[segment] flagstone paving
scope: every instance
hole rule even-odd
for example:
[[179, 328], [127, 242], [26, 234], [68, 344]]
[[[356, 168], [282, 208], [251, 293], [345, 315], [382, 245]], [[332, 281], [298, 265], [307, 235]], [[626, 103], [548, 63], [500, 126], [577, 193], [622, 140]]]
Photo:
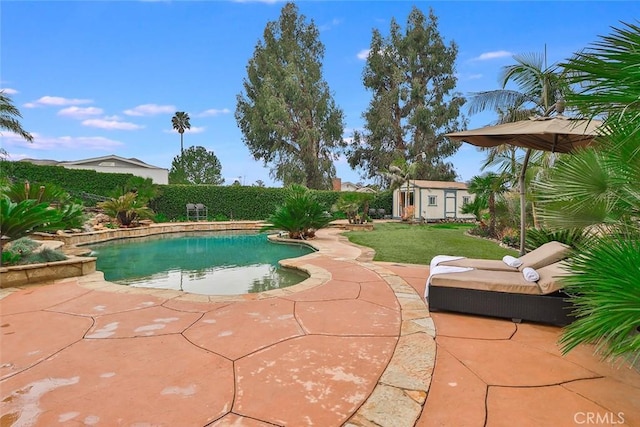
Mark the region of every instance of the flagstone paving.
[[0, 426], [98, 425], [103, 426], [392, 426], [563, 426], [586, 424], [589, 414], [608, 424], [640, 425], [640, 374], [634, 369], [600, 362], [586, 346], [562, 356], [557, 346], [560, 328], [446, 313], [429, 313], [422, 297], [429, 267], [372, 261], [372, 251], [349, 244], [339, 229], [320, 230], [312, 243], [320, 251], [284, 263], [308, 271], [313, 277], [292, 288], [239, 296], [209, 297], [172, 291], [132, 288], [104, 282], [102, 273], [0, 291]]
[[[516, 324], [511, 321], [449, 313], [435, 312], [430, 314], [435, 323], [437, 352], [434, 373], [427, 400], [416, 426], [537, 426], [619, 425], [640, 426], [640, 372], [622, 363], [606, 363], [594, 356], [594, 347], [581, 346], [563, 356], [557, 343], [562, 331], [559, 327], [527, 323]], [[413, 285], [419, 294], [423, 294], [429, 267], [381, 263]]]

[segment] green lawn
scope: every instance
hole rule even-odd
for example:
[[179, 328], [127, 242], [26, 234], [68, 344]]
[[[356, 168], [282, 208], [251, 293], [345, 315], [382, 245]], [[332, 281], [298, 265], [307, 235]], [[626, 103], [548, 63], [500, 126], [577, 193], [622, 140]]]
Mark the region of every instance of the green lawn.
[[344, 234], [353, 243], [373, 248], [376, 252], [374, 260], [418, 264], [428, 264], [435, 255], [453, 255], [471, 258], [500, 259], [506, 255], [518, 256], [518, 251], [506, 249], [491, 241], [466, 235], [465, 232], [474, 226], [465, 224], [444, 224], [414, 225], [398, 223], [374, 223], [374, 231], [351, 231]]

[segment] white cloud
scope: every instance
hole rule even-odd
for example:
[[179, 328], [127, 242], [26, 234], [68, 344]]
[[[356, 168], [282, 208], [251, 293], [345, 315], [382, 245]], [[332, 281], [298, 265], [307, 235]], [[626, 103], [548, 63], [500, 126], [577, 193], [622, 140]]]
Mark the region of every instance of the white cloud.
[[361, 60], [367, 60], [367, 57], [368, 59], [370, 53], [370, 49], [366, 49], [359, 51], [357, 55], [357, 58]]
[[120, 121], [116, 120], [100, 119], [88, 119], [81, 122], [83, 126], [93, 127], [110, 130], [136, 130], [144, 127], [133, 123]]
[[135, 107], [132, 109], [125, 110], [124, 114], [132, 116], [148, 116], [160, 114], [174, 113], [176, 111], [176, 107], [172, 105], [143, 104]]
[[208, 109], [197, 115], [197, 117], [206, 117], [213, 116], [213, 117], [224, 114], [228, 114], [232, 112], [227, 108], [224, 108], [222, 109]]
[[102, 108], [92, 107], [83, 107], [71, 106], [58, 111], [57, 115], [61, 116], [72, 117], [70, 118], [80, 119], [84, 118], [88, 116], [93, 116], [102, 114], [103, 112]]
[[7, 95], [14, 95], [18, 93], [18, 90], [10, 88], [0, 88], [0, 91]]
[[[189, 129], [185, 129], [185, 133], [190, 133], [194, 134], [203, 133], [206, 129], [206, 127], [199, 127], [193, 126]], [[173, 129], [168, 129], [163, 131], [163, 132], [168, 133], [178, 133], [177, 130]]]
[[192, 126], [191, 128], [186, 130], [186, 133], [194, 133], [194, 134], [198, 133], [202, 133], [205, 131], [206, 127], [200, 127]]
[[488, 52], [483, 53], [474, 59], [474, 60], [481, 61], [494, 59], [514, 56], [511, 52], [503, 50], [498, 51]]
[[341, 24], [342, 22], [343, 21], [337, 18], [334, 18], [329, 22], [319, 26], [318, 29], [321, 31], [327, 31]]
[[88, 104], [93, 102], [92, 100], [86, 99], [68, 98], [52, 96], [43, 96], [37, 100], [23, 105], [27, 108], [32, 108], [42, 106], [64, 106], [84, 104]]
[[456, 73], [456, 76], [459, 80], [464, 81], [476, 80], [480, 79], [484, 77], [483, 74], [478, 73], [474, 74]]
[[16, 135], [12, 134], [3, 135], [3, 143], [7, 143], [7, 145], [19, 146], [31, 149], [40, 150], [71, 149], [91, 149], [107, 151], [114, 149], [112, 148], [123, 146], [122, 142], [99, 136], [75, 137], [70, 136], [52, 137], [43, 136], [37, 133], [31, 133], [34, 141], [30, 143]]

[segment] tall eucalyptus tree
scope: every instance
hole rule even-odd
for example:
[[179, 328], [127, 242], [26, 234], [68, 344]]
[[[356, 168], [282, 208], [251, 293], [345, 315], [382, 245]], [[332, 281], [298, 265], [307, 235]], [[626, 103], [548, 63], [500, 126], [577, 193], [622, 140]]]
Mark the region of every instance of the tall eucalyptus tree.
[[396, 20], [392, 18], [389, 37], [384, 37], [378, 29], [373, 30], [369, 53], [363, 75], [364, 86], [372, 92], [370, 104], [363, 116], [365, 120], [364, 130], [354, 132], [354, 141], [347, 151], [347, 158], [351, 166], [362, 170], [363, 177], [377, 179], [389, 183], [379, 171], [387, 170], [391, 164], [412, 159], [424, 152], [427, 159], [416, 166], [417, 179], [454, 180], [456, 175], [453, 165], [444, 160], [456, 152], [461, 144], [444, 138], [445, 133], [460, 130], [464, 123], [464, 118], [460, 119], [460, 108], [466, 100], [454, 90], [457, 80], [454, 64], [459, 50], [454, 42], [446, 44], [439, 33], [436, 16], [431, 9], [427, 17], [415, 6], [408, 16], [404, 32]]
[[313, 189], [329, 189], [335, 174], [334, 164], [345, 145], [342, 137], [344, 128], [343, 113], [335, 104], [327, 84], [322, 77], [322, 61], [325, 49], [319, 38], [319, 31], [313, 21], [307, 24], [304, 15], [299, 15], [297, 5], [288, 2], [282, 9], [279, 20], [267, 23], [262, 40], [258, 41], [254, 53], [247, 66], [247, 75], [243, 83], [244, 91], [238, 95], [235, 116], [243, 135], [243, 140], [256, 160], [260, 160], [271, 168], [270, 176], [286, 184], [302, 184]]

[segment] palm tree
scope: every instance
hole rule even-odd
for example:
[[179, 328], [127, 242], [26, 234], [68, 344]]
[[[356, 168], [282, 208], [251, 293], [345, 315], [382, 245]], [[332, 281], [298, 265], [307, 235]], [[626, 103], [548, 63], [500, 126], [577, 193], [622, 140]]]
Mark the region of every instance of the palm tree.
[[[0, 91], [0, 130], [5, 130], [18, 135], [29, 142], [33, 142], [33, 136], [22, 128], [19, 120], [22, 116], [18, 109], [13, 104], [11, 98], [2, 91]], [[2, 148], [0, 148], [0, 156], [6, 155], [6, 151]]]
[[[532, 116], [545, 116], [555, 112], [561, 114], [564, 109], [564, 99], [571, 91], [565, 72], [556, 64], [547, 67], [545, 55], [532, 53], [523, 55], [515, 55], [516, 64], [505, 66], [502, 70], [500, 78], [501, 89], [475, 93], [470, 98], [469, 113], [474, 114], [488, 110], [494, 110], [498, 113], [499, 118], [496, 124], [508, 123], [526, 119]], [[518, 165], [514, 162], [515, 154], [512, 148], [498, 146], [487, 149], [487, 159], [483, 168], [492, 164], [495, 160], [507, 154], [509, 162], [507, 166], [511, 173], [517, 176], [516, 165], [521, 172], [522, 164]], [[506, 89], [507, 85], [512, 82], [517, 85], [518, 90]], [[532, 150], [527, 150], [524, 161], [528, 162]]]
[[595, 343], [597, 351], [606, 357], [640, 357], [640, 267], [640, 192], [637, 187], [640, 180], [640, 82], [637, 65], [640, 61], [640, 25], [624, 24], [624, 28], [614, 28], [611, 35], [604, 37], [589, 50], [579, 53], [564, 65], [569, 74], [569, 82], [581, 88], [580, 92], [567, 96], [567, 103], [591, 117], [606, 116], [601, 128], [603, 135], [596, 144], [558, 162], [549, 177], [538, 186], [542, 197], [543, 215], [549, 224], [560, 228], [583, 227], [598, 228], [597, 237], [585, 246], [579, 247], [569, 266], [571, 274], [565, 281], [567, 292], [572, 295], [577, 320], [566, 328], [560, 340], [565, 353], [583, 343]]
[[507, 183], [509, 178], [506, 175], [489, 172], [482, 175], [473, 177], [469, 184], [468, 189], [469, 193], [476, 195], [476, 199], [485, 200], [487, 204], [490, 218], [489, 231], [490, 236], [495, 237], [496, 233], [496, 197], [508, 191]]
[[403, 218], [409, 219], [410, 213], [408, 208], [410, 205], [409, 194], [410, 184], [410, 180], [415, 177], [418, 164], [417, 162], [409, 162], [402, 158], [395, 161], [386, 172], [382, 172], [382, 175], [390, 181], [390, 190], [394, 190], [400, 188], [406, 183], [405, 199], [403, 203], [402, 193], [400, 195], [399, 205], [400, 209], [400, 213]]
[[180, 136], [181, 144], [181, 156], [183, 153], [183, 135], [186, 130], [190, 129], [190, 119], [188, 113], [184, 112], [176, 112], [172, 118], [172, 127], [179, 132]]
[[[553, 112], [553, 107], [567, 96], [570, 90], [564, 71], [556, 64], [546, 67], [545, 55], [532, 53], [523, 55], [514, 55], [516, 64], [503, 67], [500, 77], [501, 89], [475, 93], [470, 97], [469, 113], [473, 114], [488, 110], [496, 110], [500, 116], [499, 123], [513, 122], [527, 118], [533, 115], [547, 115]], [[505, 89], [510, 82], [517, 84], [518, 90]]]
[[[565, 103], [564, 99], [571, 91], [565, 72], [560, 65], [554, 64], [550, 66], [546, 66], [546, 54], [532, 54], [515, 55], [516, 64], [504, 67], [500, 77], [502, 88], [497, 90], [476, 93], [471, 97], [469, 111], [471, 115], [489, 109], [497, 111], [499, 115], [498, 124], [522, 120], [534, 115], [541, 116], [548, 116], [554, 112], [561, 115], [564, 111]], [[521, 192], [521, 205], [523, 211], [520, 215], [525, 215], [525, 193], [528, 164], [532, 156], [538, 156], [535, 150], [527, 149], [521, 163], [515, 164], [513, 155], [508, 166], [518, 179], [518, 186]], [[488, 156], [485, 164], [490, 164], [498, 157], [509, 150], [502, 147], [495, 147], [487, 150]], [[539, 155], [543, 158], [540, 165], [553, 163], [553, 153], [546, 152]], [[515, 83], [519, 90], [505, 89], [510, 82]], [[525, 225], [523, 216], [521, 226], [521, 236], [524, 241]], [[521, 254], [524, 254], [524, 244], [521, 240]], [[514, 169], [515, 165], [519, 169], [518, 173]]]

